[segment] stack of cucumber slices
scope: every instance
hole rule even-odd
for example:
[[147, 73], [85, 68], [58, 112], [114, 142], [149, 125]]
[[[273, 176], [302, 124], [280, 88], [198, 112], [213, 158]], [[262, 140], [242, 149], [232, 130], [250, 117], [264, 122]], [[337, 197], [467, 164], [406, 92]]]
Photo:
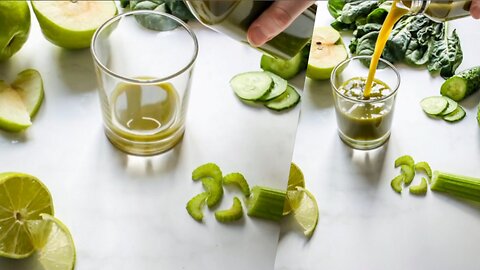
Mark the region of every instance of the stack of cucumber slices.
[[466, 113], [462, 106], [452, 99], [447, 97], [441, 96], [433, 96], [431, 97], [427, 97], [422, 100], [420, 104], [424, 112], [428, 115], [434, 117], [438, 117], [448, 122], [456, 122], [462, 120], [466, 115]]
[[243, 101], [247, 103], [255, 102], [256, 103], [262, 104], [268, 108], [277, 111], [286, 110], [293, 107], [300, 102], [301, 97], [294, 87], [289, 84], [286, 80], [275, 74], [267, 71], [255, 71], [251, 72], [247, 72], [236, 75], [230, 80], [230, 84], [235, 94]]

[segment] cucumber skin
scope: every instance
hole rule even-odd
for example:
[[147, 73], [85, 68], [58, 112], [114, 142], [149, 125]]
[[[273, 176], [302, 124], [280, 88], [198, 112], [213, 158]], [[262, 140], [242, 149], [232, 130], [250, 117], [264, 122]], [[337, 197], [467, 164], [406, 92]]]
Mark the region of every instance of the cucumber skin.
[[[442, 85], [441, 90], [441, 94], [445, 96], [449, 97], [456, 101], [460, 101], [472, 94], [480, 88], [480, 66], [474, 67], [463, 71], [446, 80]], [[464, 96], [456, 99], [449, 95], [449, 82], [451, 82], [453, 78], [458, 78], [462, 79], [465, 83], [466, 88]]]

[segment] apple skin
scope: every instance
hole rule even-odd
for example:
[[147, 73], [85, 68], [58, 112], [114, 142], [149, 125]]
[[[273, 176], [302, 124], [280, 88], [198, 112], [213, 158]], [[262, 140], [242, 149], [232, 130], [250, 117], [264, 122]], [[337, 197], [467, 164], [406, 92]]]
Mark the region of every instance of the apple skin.
[[[56, 45], [63, 48], [72, 50], [90, 48], [92, 38], [97, 28], [83, 31], [73, 31], [65, 28], [59, 25], [48, 18], [38, 11], [35, 5], [35, 1], [31, 1], [33, 10], [41, 28], [43, 34], [47, 40]], [[114, 15], [118, 13], [117, 8]]]
[[31, 20], [30, 12], [28, 4], [26, 1], [2, 1], [0, 3], [0, 62], [8, 59], [21, 49], [27, 40], [29, 35]]

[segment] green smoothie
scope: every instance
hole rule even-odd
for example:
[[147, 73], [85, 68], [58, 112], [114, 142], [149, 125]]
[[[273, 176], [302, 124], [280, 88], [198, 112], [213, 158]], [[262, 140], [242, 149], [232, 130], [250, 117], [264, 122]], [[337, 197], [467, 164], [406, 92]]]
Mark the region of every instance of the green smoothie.
[[337, 103], [337, 109], [336, 111], [339, 130], [347, 137], [353, 140], [362, 141], [373, 141], [388, 136], [390, 129], [393, 116], [393, 101], [385, 98], [391, 95], [392, 91], [386, 84], [379, 80], [374, 79], [372, 86], [371, 92], [368, 98], [364, 97], [363, 92], [365, 88], [366, 78], [361, 77], [357, 77], [348, 80], [338, 88], [338, 92], [343, 96], [336, 98], [341, 99]]
[[[209, 0], [187, 0], [186, 2], [189, 8], [198, 20], [205, 25], [215, 30], [225, 34], [237, 40], [248, 43], [246, 38], [248, 28], [255, 19], [266, 9], [272, 4], [272, 1], [236, 0], [227, 1]], [[300, 52], [305, 45], [310, 41], [314, 26], [315, 14], [309, 9], [303, 13], [284, 31], [261, 47], [259, 49], [275, 57], [279, 57], [285, 59], [290, 59]]]

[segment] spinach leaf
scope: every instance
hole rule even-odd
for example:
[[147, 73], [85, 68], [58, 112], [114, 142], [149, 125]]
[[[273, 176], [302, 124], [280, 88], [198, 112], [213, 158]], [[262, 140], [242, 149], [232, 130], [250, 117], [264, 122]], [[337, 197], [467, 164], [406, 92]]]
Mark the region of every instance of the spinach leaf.
[[165, 0], [168, 9], [168, 13], [170, 13], [175, 16], [185, 21], [187, 21], [195, 18], [183, 1], [177, 0]]
[[346, 2], [346, 0], [329, 0], [327, 5], [329, 13], [335, 18], [339, 17]]
[[461, 63], [463, 59], [463, 53], [460, 45], [460, 41], [455, 29], [449, 36], [447, 33], [447, 29], [448, 28], [444, 27], [444, 31], [443, 38], [438, 40], [434, 40], [432, 46], [429, 62], [427, 66], [428, 70], [432, 72], [440, 71], [440, 75], [444, 78], [450, 77], [454, 75], [456, 70]]
[[[187, 21], [194, 18], [190, 11], [186, 6], [183, 1], [173, 0], [132, 0], [128, 1], [122, 0], [122, 7], [129, 5], [130, 10], [153, 10], [171, 14], [179, 18], [184, 21]], [[166, 31], [174, 29], [180, 25], [172, 20], [154, 15], [136, 15], [135, 17], [138, 22], [143, 26], [151, 30], [160, 31]]]
[[339, 17], [335, 18], [340, 22], [347, 24], [353, 24], [359, 18], [366, 18], [370, 12], [371, 12], [379, 6], [379, 4], [377, 1], [373, 1], [367, 0], [369, 1], [355, 1], [349, 2], [345, 4]]

